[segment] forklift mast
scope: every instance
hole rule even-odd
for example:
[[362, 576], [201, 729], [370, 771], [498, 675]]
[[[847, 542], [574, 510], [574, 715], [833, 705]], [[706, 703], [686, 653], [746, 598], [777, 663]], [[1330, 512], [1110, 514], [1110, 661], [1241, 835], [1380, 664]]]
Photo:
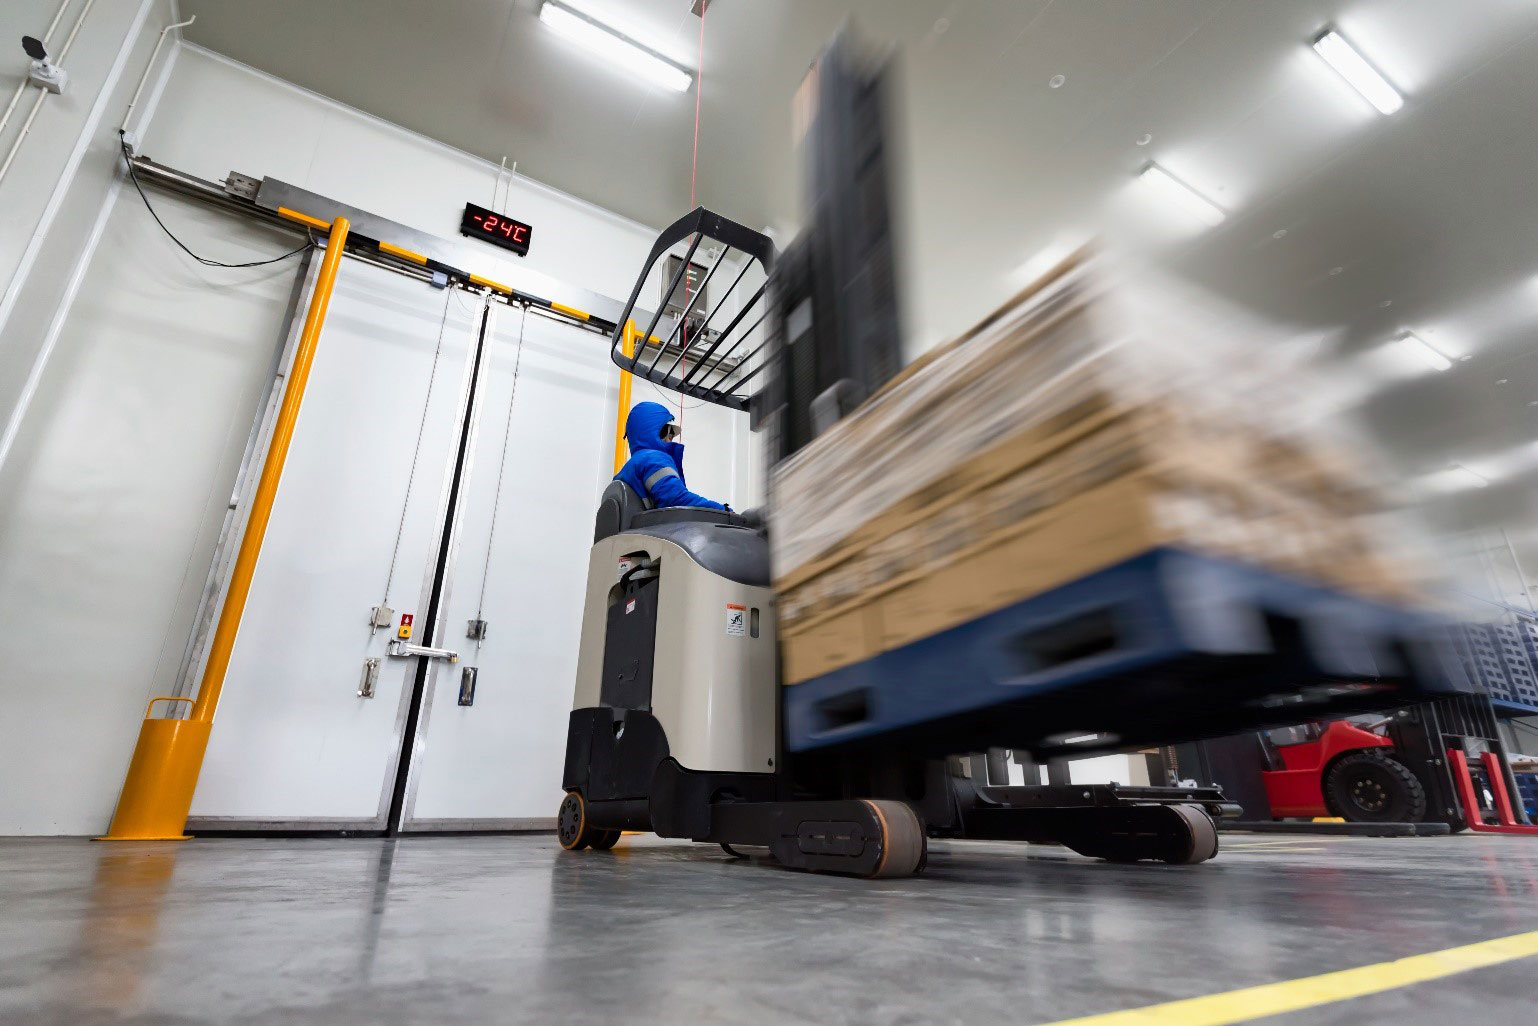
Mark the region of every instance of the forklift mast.
[[902, 359], [885, 127], [888, 66], [861, 58], [847, 30], [838, 36], [805, 77], [794, 104], [797, 139], [803, 162], [806, 229], [782, 254], [771, 290], [774, 363], [756, 420], [770, 427], [770, 464], [792, 455], [860, 403], [900, 370]]
[[[805, 191], [805, 230], [780, 254], [766, 236], [707, 209], [697, 208], [663, 231], [652, 248], [611, 339], [611, 358], [620, 368], [687, 397], [751, 413], [753, 429], [766, 432], [770, 466], [792, 455], [900, 371], [902, 360], [885, 127], [888, 64], [860, 57], [848, 29], [840, 33], [812, 66], [798, 91], [795, 108]], [[690, 266], [701, 249], [716, 254], [664, 336], [657, 334], [665, 311], [662, 303], [627, 351], [625, 323], [635, 318], [642, 291], [660, 258], [683, 256], [662, 295], [682, 294]], [[715, 297], [710, 285], [733, 259], [741, 263], [727, 288]], [[755, 265], [764, 281], [749, 293]], [[743, 300], [732, 302], [744, 280]]]

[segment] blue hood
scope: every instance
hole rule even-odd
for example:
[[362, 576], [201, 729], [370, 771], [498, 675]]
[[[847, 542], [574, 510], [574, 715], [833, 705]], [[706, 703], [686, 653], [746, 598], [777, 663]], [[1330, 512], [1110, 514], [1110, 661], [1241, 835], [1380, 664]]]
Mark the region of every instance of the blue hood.
[[655, 402], [642, 402], [634, 406], [626, 420], [626, 437], [632, 456], [644, 450], [653, 450], [666, 454], [681, 473], [684, 447], [681, 443], [665, 441], [661, 438], [661, 429], [674, 420], [674, 416], [666, 406]]

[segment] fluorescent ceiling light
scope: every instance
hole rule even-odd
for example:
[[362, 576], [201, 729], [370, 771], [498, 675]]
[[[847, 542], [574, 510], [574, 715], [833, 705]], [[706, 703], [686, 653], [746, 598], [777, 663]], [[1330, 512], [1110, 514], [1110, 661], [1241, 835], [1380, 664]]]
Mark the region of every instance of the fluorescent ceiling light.
[[1446, 494], [1478, 488], [1488, 488], [1492, 479], [1456, 462], [1441, 470], [1431, 472], [1420, 479], [1419, 483], [1424, 492], [1432, 494]]
[[584, 47], [614, 66], [661, 87], [679, 92], [687, 91], [694, 80], [689, 70], [581, 12], [553, 0], [545, 0], [539, 11], [539, 20], [559, 35]]
[[1226, 215], [1222, 209], [1155, 163], [1149, 162], [1138, 175], [1140, 181], [1146, 184], [1165, 201], [1185, 211], [1210, 226], [1216, 226], [1224, 220]]
[[1340, 35], [1332, 30], [1327, 30], [1315, 39], [1312, 46], [1324, 61], [1382, 114], [1389, 115], [1403, 107], [1403, 99], [1396, 89], [1355, 49]]
[[1448, 470], [1449, 474], [1459, 478], [1464, 487], [1476, 487], [1480, 488], [1489, 487], [1490, 479], [1460, 464], [1454, 464]]
[[1445, 371], [1453, 366], [1451, 359], [1413, 332], [1406, 331], [1395, 340], [1396, 348], [1425, 368], [1435, 371]]

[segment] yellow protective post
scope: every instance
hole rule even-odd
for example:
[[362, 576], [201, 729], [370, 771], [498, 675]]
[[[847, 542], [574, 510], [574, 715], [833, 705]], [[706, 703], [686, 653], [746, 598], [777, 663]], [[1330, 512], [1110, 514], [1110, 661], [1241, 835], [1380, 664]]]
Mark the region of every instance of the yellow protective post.
[[[633, 376], [628, 372], [622, 370], [618, 396], [616, 432], [614, 459], [614, 473], [618, 474], [628, 458], [628, 447], [625, 436], [625, 422], [630, 408]], [[634, 355], [635, 340], [639, 334], [633, 321], [626, 321], [622, 338], [622, 353], [628, 359]]]
[[329, 239], [264, 462], [196, 698], [155, 698], [150, 701], [192, 702], [192, 712], [187, 720], [152, 719], [146, 714], [109, 832], [102, 840], [185, 840], [184, 830], [215, 713], [295, 427], [350, 227], [348, 219], [339, 217], [329, 225]]

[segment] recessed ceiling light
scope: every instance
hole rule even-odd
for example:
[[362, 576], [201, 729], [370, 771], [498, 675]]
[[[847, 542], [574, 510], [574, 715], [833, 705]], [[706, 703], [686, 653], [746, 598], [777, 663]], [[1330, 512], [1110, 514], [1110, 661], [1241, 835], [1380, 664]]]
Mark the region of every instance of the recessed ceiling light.
[[693, 75], [689, 70], [586, 14], [555, 0], [545, 0], [539, 11], [539, 20], [557, 34], [580, 45], [619, 68], [660, 87], [679, 92], [688, 91], [693, 81]]
[[1502, 379], [1497, 379], [1495, 383], [1498, 385], [1503, 385], [1509, 382], [1509, 378], [1500, 378]]
[[1355, 49], [1335, 30], [1326, 30], [1313, 40], [1312, 46], [1316, 53], [1349, 84], [1381, 113], [1387, 115], [1398, 111], [1403, 105], [1403, 99], [1396, 89]]
[[1049, 79], [1049, 88], [1054, 89], [1060, 89], [1066, 82], [1066, 77], [1061, 74], [1056, 74]]
[[1151, 133], [1144, 133], [1135, 138], [1135, 145], [1141, 147], [1146, 146], [1152, 141], [1152, 137]]
[[1432, 346], [1414, 332], [1406, 331], [1396, 338], [1395, 346], [1410, 355], [1429, 369], [1443, 372], [1452, 366], [1452, 361], [1444, 354]]
[[1284, 228], [1285, 229], [1278, 229], [1272, 233], [1272, 238], [1279, 240], [1283, 238], [1288, 234], [1288, 230]]
[[1138, 175], [1139, 180], [1147, 185], [1163, 200], [1198, 218], [1209, 226], [1216, 226], [1225, 219], [1226, 213], [1217, 205], [1172, 175], [1156, 163], [1149, 162]]
[[1383, 300], [1378, 304], [1380, 309], [1389, 309], [1392, 305], [1392, 300]]

